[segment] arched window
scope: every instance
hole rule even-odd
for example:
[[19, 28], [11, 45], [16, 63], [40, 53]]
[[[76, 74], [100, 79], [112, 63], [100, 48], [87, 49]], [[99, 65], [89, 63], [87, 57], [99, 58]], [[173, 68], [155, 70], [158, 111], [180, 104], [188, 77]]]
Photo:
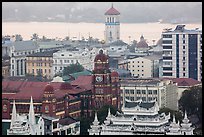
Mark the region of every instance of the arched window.
[[45, 112], [48, 113], [49, 111], [49, 106], [47, 104], [45, 107]]
[[7, 112], [7, 105], [5, 103], [3, 106], [3, 112]]

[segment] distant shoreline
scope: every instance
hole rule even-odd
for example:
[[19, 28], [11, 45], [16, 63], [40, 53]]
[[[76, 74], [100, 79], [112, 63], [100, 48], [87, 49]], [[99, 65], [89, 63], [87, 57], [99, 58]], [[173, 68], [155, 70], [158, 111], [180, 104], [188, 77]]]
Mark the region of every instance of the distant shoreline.
[[[43, 23], [43, 22], [46, 23], [105, 23], [103, 22], [73, 22], [59, 21], [2, 21], [2, 23], [8, 23], [6, 22], [11, 23], [40, 23], [38, 22]], [[174, 23], [162, 21], [163, 22], [156, 21], [158, 22], [120, 22], [123, 24], [133, 24], [148, 23], [153, 23], [168, 24], [202, 24], [202, 22], [182, 22]]]

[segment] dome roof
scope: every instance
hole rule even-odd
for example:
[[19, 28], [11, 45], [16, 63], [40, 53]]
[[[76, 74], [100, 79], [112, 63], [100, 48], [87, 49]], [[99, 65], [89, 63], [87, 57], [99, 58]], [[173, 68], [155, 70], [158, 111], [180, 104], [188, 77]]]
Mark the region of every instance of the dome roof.
[[148, 48], [148, 43], [147, 45], [146, 41], [141, 41], [137, 43], [137, 48]]
[[72, 89], [72, 85], [70, 83], [66, 82], [65, 82], [61, 84], [60, 89], [61, 90], [65, 90]]
[[111, 72], [111, 77], [119, 77], [119, 75], [116, 71], [112, 71], [114, 72]]
[[97, 54], [94, 60], [94, 62], [97, 62], [99, 60], [102, 62], [107, 62], [108, 58], [108, 56], [104, 54], [103, 55], [103, 50], [100, 50], [98, 56]]
[[119, 15], [120, 13], [120, 12], [116, 10], [113, 6], [112, 4], [112, 7], [104, 14], [107, 15]]
[[53, 92], [54, 90], [53, 86], [52, 86], [49, 84], [47, 84], [44, 90], [44, 91]]
[[137, 48], [148, 48], [148, 44], [146, 42], [143, 35], [141, 35], [140, 40], [137, 44], [137, 46], [136, 44]]

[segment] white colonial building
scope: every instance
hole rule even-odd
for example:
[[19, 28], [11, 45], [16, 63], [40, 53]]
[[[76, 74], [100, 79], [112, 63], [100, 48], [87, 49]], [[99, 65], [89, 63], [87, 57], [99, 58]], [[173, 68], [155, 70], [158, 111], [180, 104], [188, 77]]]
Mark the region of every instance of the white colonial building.
[[105, 22], [105, 42], [108, 43], [113, 42], [120, 39], [120, 21], [119, 16], [120, 18], [120, 14], [113, 6], [112, 4], [112, 6], [105, 14], [106, 21]]
[[83, 49], [67, 50], [63, 50], [53, 53], [53, 75], [55, 75], [55, 74], [63, 71], [63, 69], [71, 64], [74, 64], [78, 62], [80, 64], [86, 69], [89, 70], [93, 70], [94, 60], [95, 57], [98, 49], [95, 48], [90, 50], [87, 48]]
[[101, 124], [99, 126], [99, 120], [98, 122], [97, 114], [95, 114], [95, 118], [93, 123], [88, 131], [90, 136], [91, 135], [164, 135], [168, 134], [177, 135], [193, 135], [193, 129], [187, 118], [186, 113], [182, 124], [180, 125], [175, 123], [175, 118], [171, 124], [170, 120], [170, 113], [167, 115], [164, 113], [159, 114], [158, 111], [159, 111], [159, 107], [156, 101], [155, 100], [151, 102], [143, 102], [142, 100], [132, 101], [126, 99], [122, 107], [122, 113], [116, 112], [115, 116], [110, 113], [110, 109], [108, 110], [108, 114], [105, 121]]
[[10, 75], [13, 76], [25, 76], [26, 72], [26, 56], [39, 51], [39, 47], [37, 43], [34, 41], [14, 41], [16, 42], [8, 43], [8, 44], [12, 45], [10, 46], [11, 50], [10, 48], [11, 53], [8, 55], [11, 57], [10, 62], [11, 66], [10, 67], [11, 71], [10, 69]]
[[32, 96], [31, 99], [29, 113], [28, 115], [24, 114], [20, 114], [16, 113], [15, 99], [13, 103], [12, 115], [11, 120], [10, 129], [7, 130], [7, 135], [44, 135], [44, 121], [41, 116], [36, 123], [36, 121], [34, 112]]
[[172, 80], [163, 79], [141, 78], [135, 79], [131, 78], [129, 79], [123, 79], [120, 81], [121, 85], [120, 88], [122, 92], [121, 93], [122, 102], [121, 102], [123, 105], [125, 99], [130, 99], [128, 100], [134, 101], [142, 99], [142, 101], [145, 101], [150, 102], [154, 100], [156, 100], [158, 104], [159, 108], [167, 107], [173, 110], [178, 110], [178, 89], [177, 84], [172, 82]]

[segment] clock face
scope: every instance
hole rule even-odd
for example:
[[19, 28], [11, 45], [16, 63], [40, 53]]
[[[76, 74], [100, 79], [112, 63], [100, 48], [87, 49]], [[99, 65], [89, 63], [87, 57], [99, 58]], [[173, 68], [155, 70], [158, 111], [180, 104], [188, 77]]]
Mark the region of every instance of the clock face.
[[97, 82], [101, 82], [103, 80], [102, 76], [96, 76], [96, 80]]

